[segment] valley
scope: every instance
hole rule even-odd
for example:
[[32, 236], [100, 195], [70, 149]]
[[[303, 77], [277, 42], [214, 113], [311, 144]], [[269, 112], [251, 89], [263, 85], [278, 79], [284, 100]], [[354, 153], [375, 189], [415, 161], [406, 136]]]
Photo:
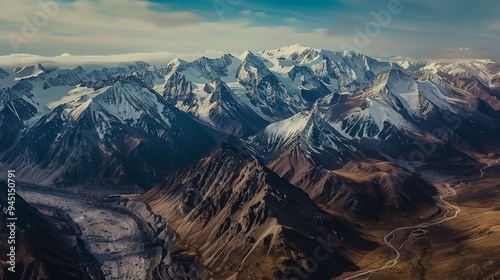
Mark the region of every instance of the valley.
[[[498, 181], [491, 179], [498, 176], [498, 160], [494, 161], [490, 160], [487, 166], [482, 168], [479, 177], [442, 184], [442, 180], [450, 180], [450, 178], [437, 179], [436, 174], [431, 175], [441, 185], [440, 206], [444, 211], [441, 218], [416, 225], [396, 228], [383, 237], [386, 246], [383, 250], [391, 249], [390, 253], [379, 253], [369, 254], [357, 264], [366, 264], [366, 268], [361, 273], [348, 273], [336, 279], [396, 279], [400, 277], [409, 279], [418, 275], [419, 279], [425, 279], [437, 277], [444, 279], [498, 279], [500, 275], [498, 268], [498, 263], [493, 256], [499, 252], [498, 246], [486, 247], [487, 242], [500, 237], [497, 229], [498, 201], [493, 199], [485, 199], [483, 206], [478, 206], [471, 197], [476, 196], [482, 197], [486, 193], [497, 193]], [[382, 254], [392, 259], [386, 262], [381, 258]], [[477, 188], [470, 188], [474, 184]]]
[[42, 205], [62, 210], [78, 225], [82, 234], [81, 238], [84, 242], [86, 247], [101, 265], [101, 269], [106, 279], [151, 279], [154, 270], [159, 264], [162, 256], [162, 246], [153, 242], [154, 231], [143, 222], [138, 221], [139, 218], [123, 209], [117, 209], [102, 203], [74, 195], [40, 189], [29, 188], [19, 192], [32, 205]]

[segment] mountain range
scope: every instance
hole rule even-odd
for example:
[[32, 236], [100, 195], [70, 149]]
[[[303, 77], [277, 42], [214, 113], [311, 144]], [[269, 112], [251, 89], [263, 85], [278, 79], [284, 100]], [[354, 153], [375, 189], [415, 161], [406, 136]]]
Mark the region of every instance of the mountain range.
[[[204, 57], [189, 62], [177, 58], [164, 65], [149, 65], [145, 62], [125, 63], [111, 67], [86, 66], [67, 69], [38, 65], [0, 68], [0, 168], [14, 170], [23, 184], [75, 190], [100, 198], [111, 193], [142, 193], [136, 200], [147, 205], [154, 214], [162, 217], [179, 236], [170, 256], [205, 269], [204, 274], [219, 279], [295, 279], [300, 272], [314, 279], [329, 279], [360, 269], [358, 257], [376, 251], [380, 244], [366, 231], [367, 225], [420, 217], [430, 219], [444, 210], [438, 198], [439, 186], [433, 177], [467, 179], [482, 177], [484, 168], [500, 155], [500, 64], [490, 60], [474, 60], [455, 62], [382, 61], [351, 51], [336, 52], [296, 45], [276, 49], [210, 58]], [[326, 250], [330, 257], [313, 268], [307, 257], [315, 254], [318, 247]], [[324, 249], [324, 240], [328, 240], [330, 247]]]

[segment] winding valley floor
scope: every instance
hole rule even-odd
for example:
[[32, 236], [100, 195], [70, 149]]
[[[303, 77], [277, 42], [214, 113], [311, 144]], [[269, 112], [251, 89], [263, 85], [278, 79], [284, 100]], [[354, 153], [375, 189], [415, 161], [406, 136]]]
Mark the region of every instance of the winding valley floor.
[[100, 264], [106, 279], [114, 280], [137, 279], [150, 279], [151, 272], [159, 263], [161, 256], [161, 246], [149, 243], [144, 231], [133, 216], [109, 207], [99, 206], [88, 201], [64, 195], [60, 196], [53, 193], [47, 193], [30, 189], [20, 191], [20, 195], [28, 202], [34, 206], [39, 204], [60, 209], [66, 212], [79, 226], [82, 233], [81, 237], [89, 251], [93, 254]]

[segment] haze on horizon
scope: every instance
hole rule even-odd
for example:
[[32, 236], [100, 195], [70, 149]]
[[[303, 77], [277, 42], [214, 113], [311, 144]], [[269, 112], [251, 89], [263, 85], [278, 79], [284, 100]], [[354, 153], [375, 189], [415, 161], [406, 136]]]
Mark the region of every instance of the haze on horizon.
[[[483, 0], [480, 5], [473, 0], [419, 0], [376, 0], [372, 1], [352, 0], [311, 1], [215, 0], [182, 1], [178, 0], [60, 0], [56, 2], [45, 0], [20, 0], [13, 3], [0, 0], [0, 56], [25, 53], [47, 56], [57, 56], [68, 53], [74, 55], [105, 55], [131, 53], [152, 53], [165, 52], [179, 54], [207, 54], [212, 56], [223, 53], [241, 53], [246, 50], [260, 50], [276, 48], [297, 43], [308, 46], [333, 50], [340, 50], [350, 46], [368, 55], [383, 56], [397, 55], [432, 58], [500, 58], [500, 21], [496, 13], [500, 10], [500, 2], [492, 0]], [[369, 37], [368, 42], [356, 43], [359, 31], [364, 32], [370, 23], [374, 35]], [[390, 11], [390, 19], [377, 27], [372, 23], [381, 23], [376, 14], [386, 13]], [[389, 5], [394, 5], [397, 1], [397, 12], [392, 12]]]

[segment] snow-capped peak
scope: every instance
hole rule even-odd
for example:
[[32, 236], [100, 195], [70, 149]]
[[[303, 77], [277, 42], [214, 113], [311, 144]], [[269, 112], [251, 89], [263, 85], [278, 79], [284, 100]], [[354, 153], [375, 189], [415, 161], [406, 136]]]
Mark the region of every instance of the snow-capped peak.
[[49, 72], [48, 70], [39, 63], [35, 65], [22, 67], [18, 67], [14, 69], [14, 75], [16, 78], [16, 80], [28, 78], [33, 77], [35, 77], [43, 73], [45, 73]]
[[[295, 45], [291, 45], [276, 49], [260, 51], [258, 54], [272, 54], [276, 55], [278, 54], [284, 56], [290, 55], [296, 53], [301, 53], [312, 50], [313, 48], [305, 46], [303, 46], [299, 44], [293, 44]], [[314, 50], [319, 51], [319, 48]]]
[[176, 58], [171, 61], [165, 66], [160, 69], [160, 71], [163, 75], [167, 75], [172, 73], [175, 71], [182, 71], [182, 69], [189, 63], [186, 61], [182, 60], [178, 58]]
[[299, 136], [306, 127], [311, 117], [311, 112], [301, 112], [287, 119], [274, 123], [270, 125], [264, 130], [262, 134], [266, 137], [266, 142], [271, 143], [277, 147], [285, 145], [296, 137]]
[[320, 58], [321, 49], [316, 49], [299, 45], [292, 45], [281, 48], [272, 50], [265, 50], [256, 54], [269, 62], [273, 63], [273, 70], [277, 72], [284, 72], [279, 70], [285, 69], [289, 70], [288, 68], [295, 64], [308, 64], [314, 62]]
[[163, 109], [164, 104], [160, 103], [161, 98], [154, 92], [148, 89], [138, 78], [132, 76], [128, 76], [120, 79], [112, 86], [103, 91], [99, 94], [91, 98], [72, 111], [71, 115], [74, 119], [78, 119], [88, 109], [100, 112], [104, 112], [124, 122], [132, 121], [136, 122], [144, 113], [159, 119], [163, 118], [159, 114]]
[[248, 57], [246, 56], [253, 55], [253, 52], [249, 51], [251, 50], [247, 50], [245, 51], [240, 55], [236, 57], [241, 61], [245, 60]]

